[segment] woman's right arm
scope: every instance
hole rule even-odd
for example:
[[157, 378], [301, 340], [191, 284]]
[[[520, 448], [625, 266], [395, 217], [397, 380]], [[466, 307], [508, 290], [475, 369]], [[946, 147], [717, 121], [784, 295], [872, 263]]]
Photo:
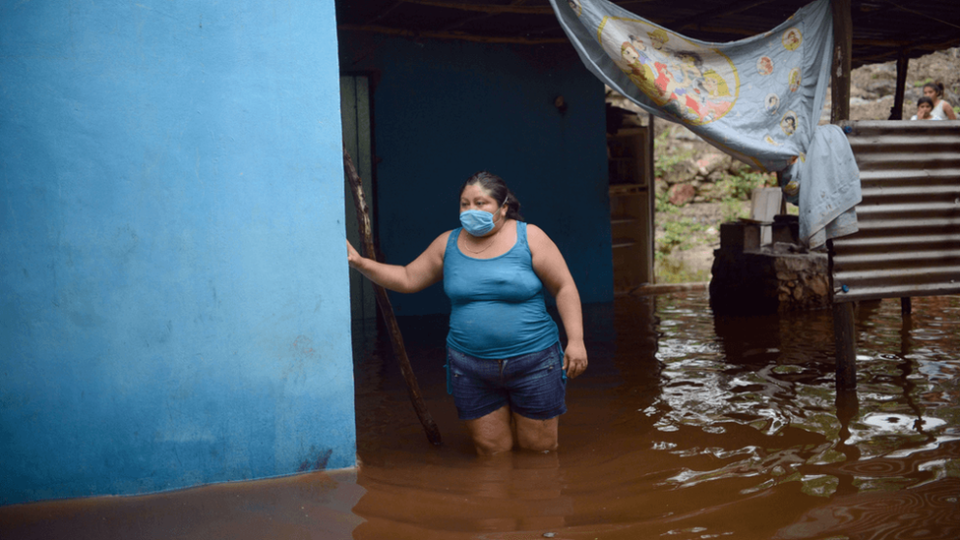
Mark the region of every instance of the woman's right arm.
[[436, 238], [424, 252], [412, 262], [405, 266], [393, 265], [383, 263], [361, 256], [347, 240], [348, 258], [349, 265], [374, 282], [387, 289], [403, 293], [413, 293], [424, 289], [440, 280], [442, 276], [444, 251], [450, 233], [449, 231]]

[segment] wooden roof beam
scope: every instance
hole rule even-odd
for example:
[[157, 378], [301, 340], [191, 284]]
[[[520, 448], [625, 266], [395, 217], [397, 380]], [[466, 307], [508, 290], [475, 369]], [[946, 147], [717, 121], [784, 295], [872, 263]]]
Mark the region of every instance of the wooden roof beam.
[[675, 30], [680, 30], [696, 26], [705, 21], [715, 20], [739, 13], [759, 6], [773, 2], [774, 0], [744, 0], [721, 7], [713, 9], [685, 19], [676, 19], [667, 24], [670, 25], [682, 22], [684, 23], [676, 27]]
[[378, 21], [393, 11], [397, 8], [404, 3], [404, 0], [395, 0], [394, 3], [375, 16], [368, 20], [367, 20], [365, 24], [372, 24]]
[[[441, 31], [450, 31], [461, 27], [469, 23], [488, 19], [499, 14], [500, 13], [482, 13], [484, 14], [471, 16], [445, 26], [441, 28]], [[526, 0], [514, 0], [508, 7], [522, 7]]]
[[371, 32], [413, 38], [427, 38], [465, 41], [487, 43], [524, 44], [534, 45], [541, 44], [562, 44], [569, 43], [569, 39], [565, 37], [561, 38], [529, 38], [510, 36], [487, 36], [458, 32], [436, 31], [417, 31], [373, 25], [364, 25], [342, 24], [338, 26], [338, 30]]
[[[465, 4], [453, 2], [446, 0], [399, 0], [405, 3], [440, 8], [485, 13], [490, 15], [505, 14], [544, 15], [554, 15], [554, 10], [549, 6], [500, 5], [492, 4]], [[629, 5], [648, 3], [655, 0], [628, 0], [616, 3], [622, 7]]]

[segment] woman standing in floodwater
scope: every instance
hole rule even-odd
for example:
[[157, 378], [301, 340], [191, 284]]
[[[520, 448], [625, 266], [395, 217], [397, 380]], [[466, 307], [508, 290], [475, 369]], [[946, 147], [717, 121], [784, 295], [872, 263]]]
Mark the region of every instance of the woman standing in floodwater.
[[[559, 249], [539, 227], [525, 223], [519, 212], [520, 204], [501, 178], [484, 170], [470, 177], [460, 189], [460, 219], [462, 227], [440, 234], [418, 258], [406, 266], [384, 264], [361, 256], [348, 242], [348, 264], [373, 281], [390, 290], [407, 293], [420, 291], [443, 278], [445, 291], [451, 301], [450, 330], [447, 339], [447, 369], [448, 391], [453, 394], [460, 420], [464, 420], [479, 454], [486, 455], [511, 450], [515, 442], [523, 449], [548, 452], [558, 447], [558, 419], [565, 411], [565, 377], [576, 377], [587, 368], [579, 293]], [[558, 327], [546, 311], [542, 289], [544, 285], [555, 298], [568, 340], [565, 354], [560, 347]]]

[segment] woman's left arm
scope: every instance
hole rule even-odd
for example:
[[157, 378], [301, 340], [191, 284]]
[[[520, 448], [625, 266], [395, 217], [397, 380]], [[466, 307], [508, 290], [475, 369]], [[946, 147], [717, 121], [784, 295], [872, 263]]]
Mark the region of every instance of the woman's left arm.
[[944, 114], [948, 120], [956, 120], [957, 116], [953, 108], [949, 103], [944, 100], [940, 100], [943, 102], [942, 109]]
[[563, 257], [556, 245], [538, 226], [527, 225], [527, 235], [532, 257], [533, 269], [551, 294], [555, 297], [558, 309], [567, 337], [567, 345], [564, 352], [564, 368], [570, 378], [576, 377], [586, 369], [588, 363], [586, 350], [584, 344], [581, 305], [578, 291]]

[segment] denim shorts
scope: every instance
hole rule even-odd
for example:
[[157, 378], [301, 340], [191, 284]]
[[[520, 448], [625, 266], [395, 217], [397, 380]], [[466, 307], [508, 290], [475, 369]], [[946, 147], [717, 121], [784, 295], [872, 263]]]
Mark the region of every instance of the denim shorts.
[[512, 412], [531, 419], [544, 420], [553, 418], [566, 412], [565, 399], [565, 375], [562, 368], [563, 356], [559, 342], [541, 351], [504, 359], [480, 359], [468, 355], [447, 346], [447, 366], [448, 390], [453, 396], [460, 420], [476, 420], [508, 404]]

